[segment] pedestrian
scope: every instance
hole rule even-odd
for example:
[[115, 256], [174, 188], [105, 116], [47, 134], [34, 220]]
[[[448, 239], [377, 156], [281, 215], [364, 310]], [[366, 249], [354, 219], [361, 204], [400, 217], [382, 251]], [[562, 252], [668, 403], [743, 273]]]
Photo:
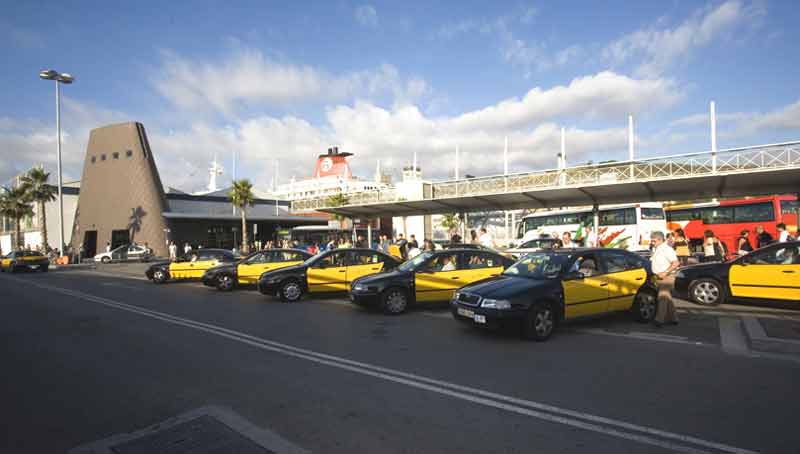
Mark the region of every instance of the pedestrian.
[[572, 241], [571, 232], [567, 231], [562, 234], [561, 245], [562, 243], [562, 248], [576, 248], [577, 244], [576, 243]]
[[192, 248], [188, 242], [186, 242], [184, 246], [184, 254], [188, 255], [191, 252]]
[[470, 229], [470, 244], [480, 244], [480, 243], [476, 230], [472, 229], [471, 231]]
[[307, 252], [313, 255], [315, 255], [319, 253], [319, 248], [315, 242], [312, 242], [308, 248]]
[[462, 237], [458, 234], [456, 233], [451, 236], [451, 243], [454, 244], [461, 244], [462, 242]]
[[480, 230], [479, 243], [486, 248], [490, 248], [494, 249], [496, 247], [494, 239], [492, 235], [488, 232], [486, 228], [482, 227]]
[[765, 231], [763, 225], [759, 225], [755, 227], [756, 239], [756, 248], [758, 249], [770, 244], [774, 241], [772, 235]]
[[107, 242], [105, 250], [105, 252], [110, 252], [111, 250], [111, 243], [109, 242]]
[[746, 228], [740, 232], [740, 236], [737, 239], [737, 255], [744, 255], [748, 253], [753, 251], [753, 248], [750, 242], [749, 237], [749, 232]]
[[712, 230], [705, 230], [704, 235], [703, 249], [704, 255], [703, 262], [718, 262], [724, 260], [724, 253], [719, 242]]
[[426, 251], [435, 251], [435, 246], [431, 239], [424, 239], [423, 244], [423, 250]]
[[680, 227], [673, 232], [673, 236], [674, 240], [673, 246], [680, 263], [682, 267], [688, 264], [688, 259], [691, 254], [690, 253], [689, 243], [684, 232]]
[[654, 319], [654, 323], [658, 328], [665, 324], [678, 324], [678, 319], [671, 295], [671, 284], [666, 281], [669, 274], [678, 268], [680, 264], [675, 250], [665, 242], [664, 234], [659, 231], [651, 232], [651, 243], [656, 246], [651, 257], [651, 268], [658, 282], [657, 307], [656, 315]]
[[404, 237], [403, 233], [399, 233], [395, 242], [395, 243], [399, 250], [402, 259], [406, 261], [408, 257], [407, 252], [408, 252], [407, 241]]
[[794, 241], [794, 239], [789, 233], [786, 228], [785, 223], [777, 223], [776, 227], [778, 234], [778, 242], [783, 242]]
[[78, 255], [78, 263], [81, 263], [84, 256], [85, 250], [84, 244], [81, 244], [79, 248]]
[[168, 248], [170, 261], [176, 261], [177, 259], [177, 245], [173, 242], [175, 241], [171, 241]]
[[355, 247], [360, 248], [366, 248], [367, 246], [366, 241], [363, 235], [358, 235], [356, 240]]
[[418, 249], [419, 247], [419, 245], [416, 239], [414, 234], [413, 233], [410, 237], [408, 244], [409, 249], [413, 249], [411, 248]]

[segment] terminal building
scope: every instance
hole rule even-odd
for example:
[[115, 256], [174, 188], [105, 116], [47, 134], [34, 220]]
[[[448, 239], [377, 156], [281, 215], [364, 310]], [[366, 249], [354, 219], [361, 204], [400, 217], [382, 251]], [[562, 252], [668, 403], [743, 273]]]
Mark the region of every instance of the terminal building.
[[[133, 242], [147, 245], [159, 256], [167, 256], [169, 243], [174, 241], [181, 248], [186, 242], [195, 247], [232, 248], [241, 241], [241, 214], [232, 207], [227, 189], [196, 195], [171, 189], [165, 190], [160, 178], [144, 126], [136, 121], [100, 127], [91, 131], [84, 163], [73, 227], [69, 236], [72, 247], [78, 250], [82, 245], [85, 256], [91, 256], [109, 246], [113, 247]], [[296, 215], [289, 212], [289, 202], [275, 198], [258, 198], [247, 210], [248, 242], [257, 245], [276, 238], [279, 232], [298, 225], [327, 225], [329, 216], [318, 213]]]

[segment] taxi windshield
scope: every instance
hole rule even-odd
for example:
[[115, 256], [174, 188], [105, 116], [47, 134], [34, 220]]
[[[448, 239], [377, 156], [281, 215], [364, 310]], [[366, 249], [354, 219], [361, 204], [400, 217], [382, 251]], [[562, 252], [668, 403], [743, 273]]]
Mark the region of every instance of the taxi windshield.
[[548, 253], [533, 253], [527, 255], [510, 267], [503, 273], [504, 275], [525, 277], [535, 279], [553, 279], [558, 277], [566, 265], [569, 259], [568, 255]]
[[435, 254], [431, 251], [426, 251], [407, 261], [400, 265], [398, 269], [402, 271], [414, 271], [431, 257]]

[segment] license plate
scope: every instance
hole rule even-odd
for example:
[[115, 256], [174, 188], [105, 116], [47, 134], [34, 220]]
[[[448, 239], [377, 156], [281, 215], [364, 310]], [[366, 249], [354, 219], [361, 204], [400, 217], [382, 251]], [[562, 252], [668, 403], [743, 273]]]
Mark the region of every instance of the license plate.
[[473, 318], [475, 314], [474, 313], [473, 311], [462, 308], [458, 308], [457, 311], [458, 315], [464, 316], [466, 317]]
[[476, 314], [473, 317], [474, 322], [480, 324], [485, 324], [486, 322], [486, 318], [485, 316]]

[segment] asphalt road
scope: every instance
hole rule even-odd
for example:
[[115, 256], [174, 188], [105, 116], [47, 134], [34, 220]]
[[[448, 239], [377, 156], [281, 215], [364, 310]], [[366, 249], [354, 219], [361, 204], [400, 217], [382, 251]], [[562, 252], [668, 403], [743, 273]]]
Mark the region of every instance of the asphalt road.
[[256, 426], [273, 431], [304, 450], [320, 453], [386, 452], [519, 453], [795, 452], [800, 440], [796, 420], [800, 407], [796, 392], [800, 374], [799, 362], [733, 355], [720, 348], [716, 319], [685, 317], [680, 327], [656, 332], [619, 316], [570, 324], [545, 343], [525, 342], [510, 333], [485, 333], [454, 322], [441, 309], [427, 308], [393, 318], [351, 306], [340, 299], [305, 300], [296, 304], [280, 303], [250, 290], [224, 294], [197, 284], [154, 285], [148, 282], [81, 271], [0, 275], [0, 378], [0, 453], [61, 452], [118, 434], [135, 431], [204, 405], [227, 407]]

